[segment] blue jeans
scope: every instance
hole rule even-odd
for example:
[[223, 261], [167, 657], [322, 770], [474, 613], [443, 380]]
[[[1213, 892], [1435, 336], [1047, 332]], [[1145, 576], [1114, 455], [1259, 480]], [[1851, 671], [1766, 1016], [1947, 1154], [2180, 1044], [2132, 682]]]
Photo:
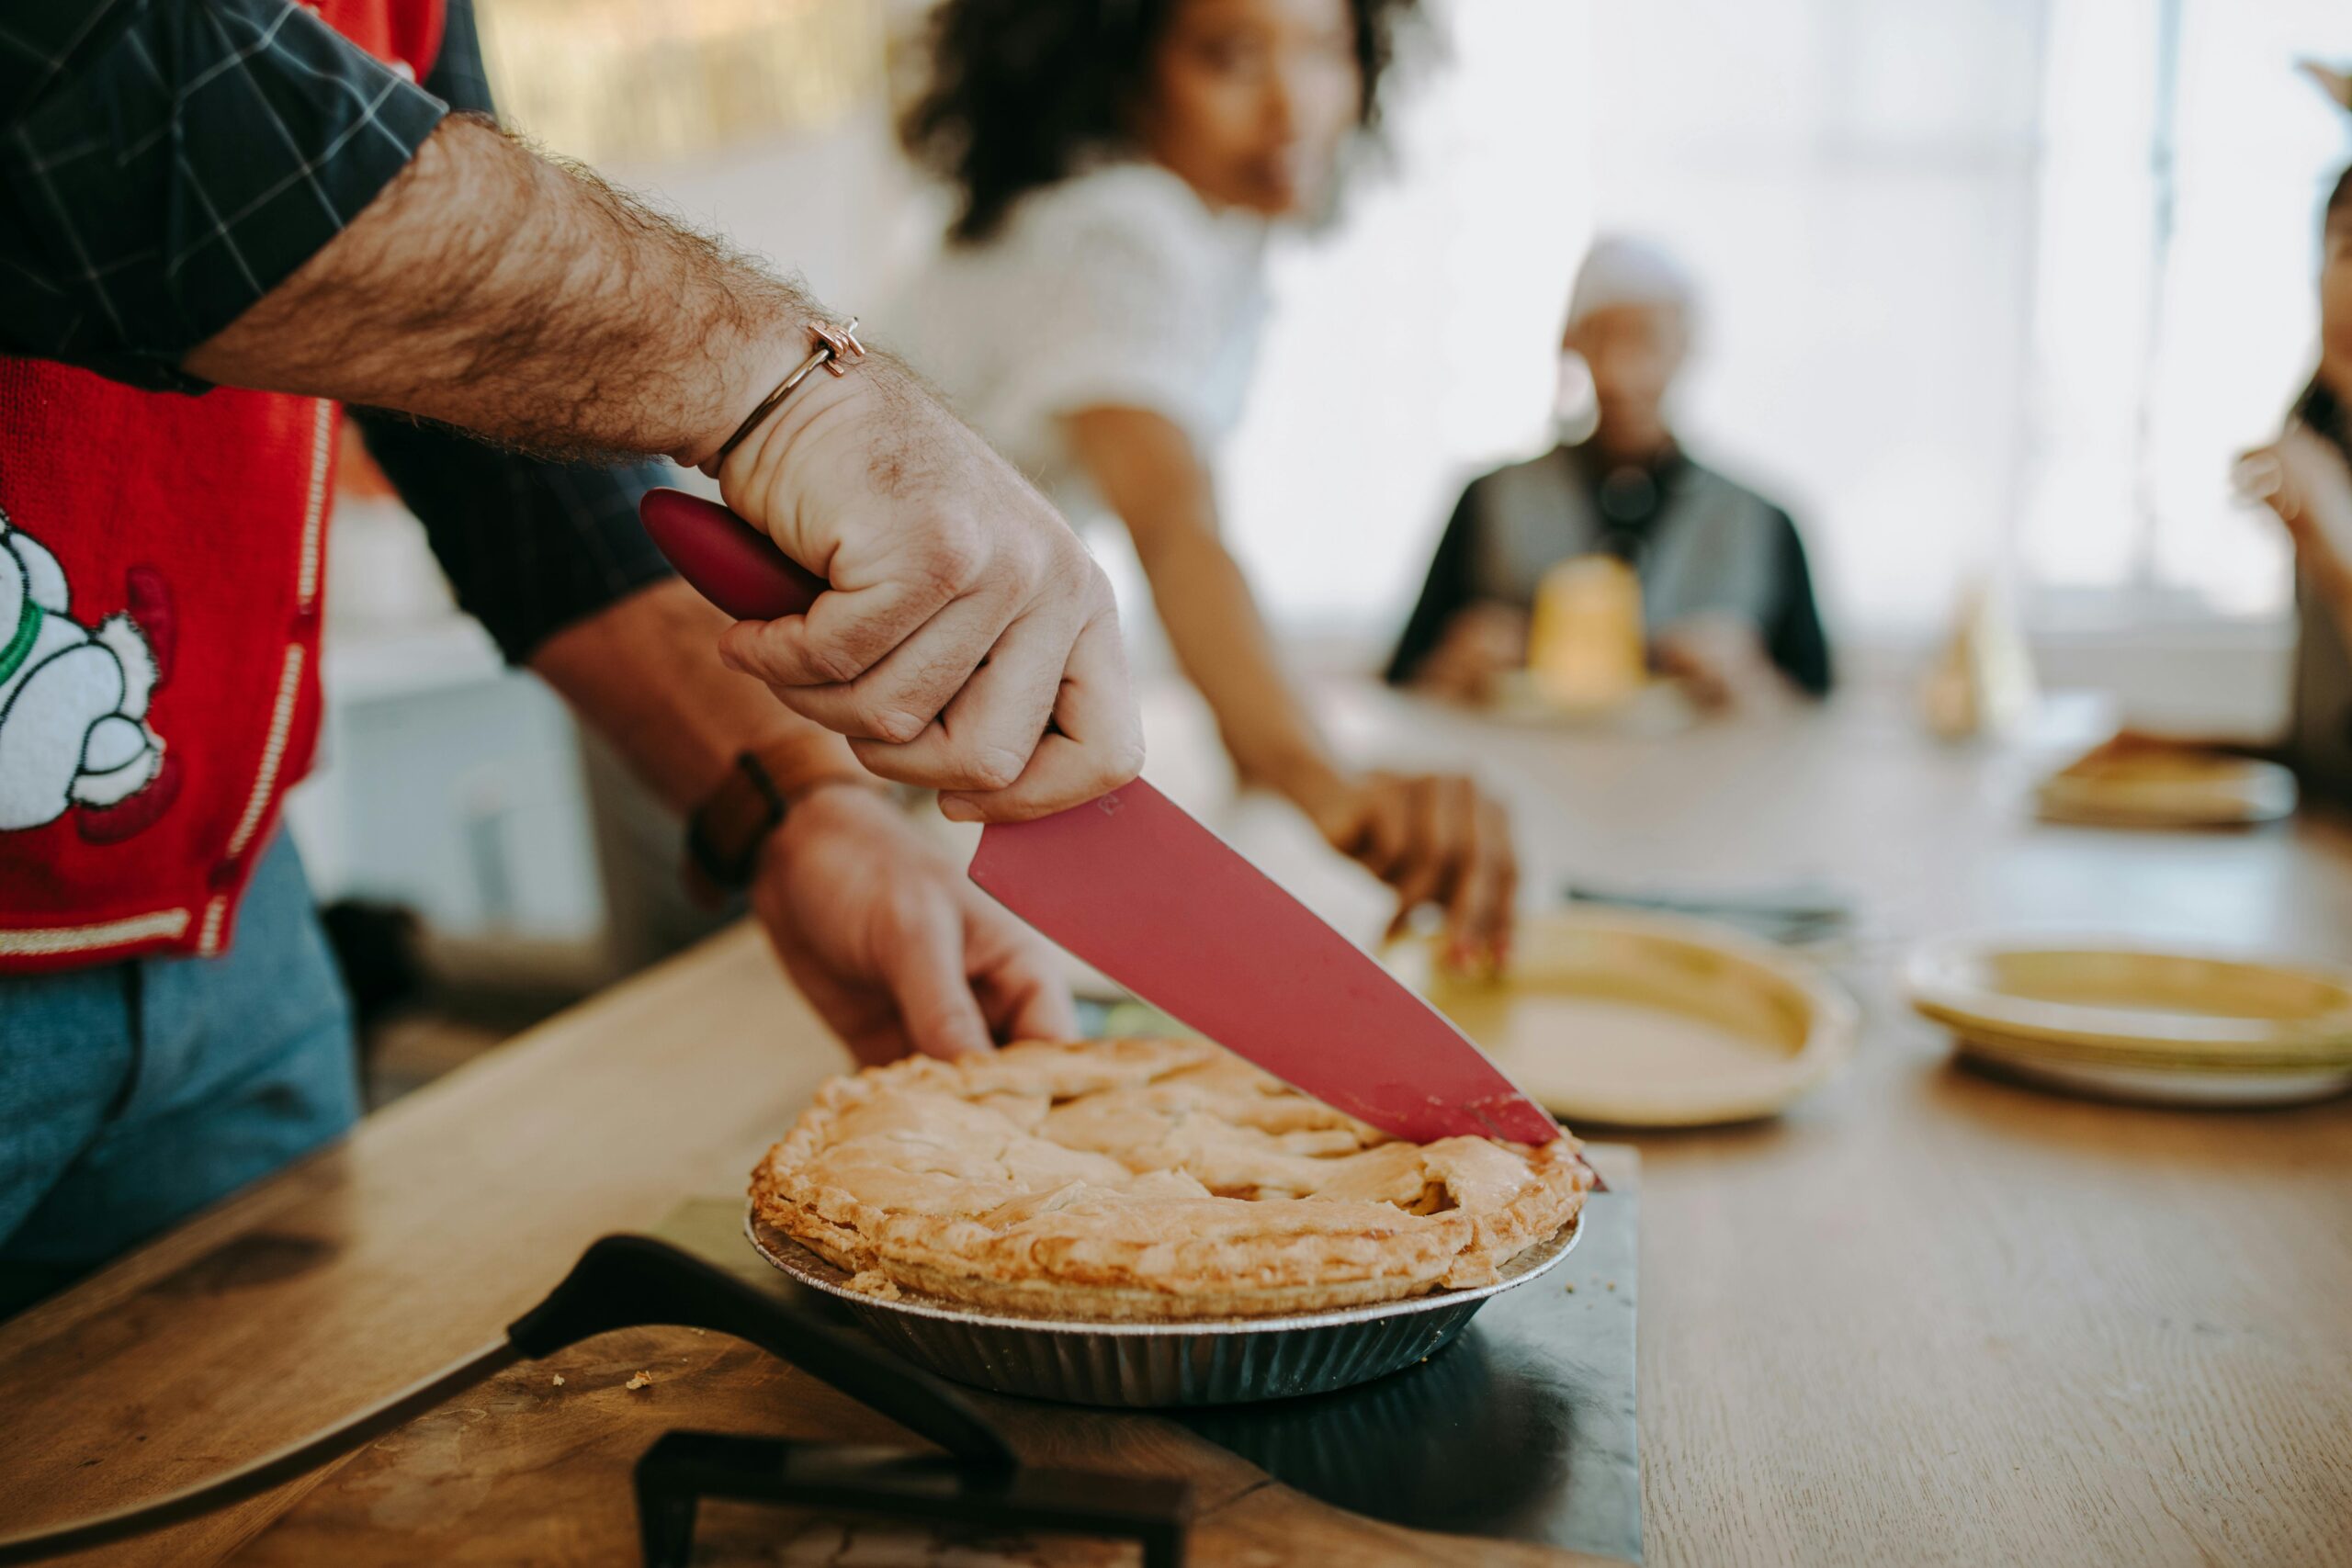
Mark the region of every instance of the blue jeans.
[[291, 839], [281, 832], [256, 869], [241, 908], [231, 952], [218, 957], [146, 959], [38, 976], [0, 978], [0, 1316], [242, 1185], [276, 1169], [349, 1128], [359, 1112], [351, 1013]]

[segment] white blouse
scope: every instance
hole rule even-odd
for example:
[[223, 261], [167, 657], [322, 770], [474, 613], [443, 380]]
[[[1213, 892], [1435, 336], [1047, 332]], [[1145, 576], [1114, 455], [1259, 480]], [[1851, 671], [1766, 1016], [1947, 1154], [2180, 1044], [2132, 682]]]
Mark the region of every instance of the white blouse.
[[1062, 416], [1092, 407], [1134, 407], [1160, 413], [1186, 431], [1207, 459], [1239, 421], [1268, 303], [1262, 270], [1267, 225], [1255, 216], [1212, 210], [1181, 177], [1153, 163], [1116, 161], [1021, 197], [994, 236], [976, 244], [948, 244], [914, 280], [881, 334], [938, 385], [961, 413], [1037, 483], [1077, 525], [1102, 518], [1105, 512], [1069, 451]]

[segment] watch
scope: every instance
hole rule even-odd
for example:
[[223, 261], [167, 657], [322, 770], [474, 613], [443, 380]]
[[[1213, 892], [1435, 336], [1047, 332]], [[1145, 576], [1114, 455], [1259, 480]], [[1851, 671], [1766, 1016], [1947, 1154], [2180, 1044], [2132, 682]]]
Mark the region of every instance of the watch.
[[688, 816], [685, 839], [687, 884], [697, 896], [711, 903], [751, 884], [762, 845], [786, 817], [794, 796], [830, 784], [868, 784], [867, 775], [841, 771], [837, 765], [811, 773], [804, 761], [795, 766], [794, 747], [781, 744], [741, 751], [721, 783]]

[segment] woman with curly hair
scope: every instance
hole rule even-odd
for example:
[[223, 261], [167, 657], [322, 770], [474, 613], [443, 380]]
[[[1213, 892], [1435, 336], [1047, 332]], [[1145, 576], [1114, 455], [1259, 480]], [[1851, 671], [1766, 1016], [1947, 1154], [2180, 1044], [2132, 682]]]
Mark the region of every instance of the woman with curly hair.
[[1396, 28], [1411, 0], [944, 0], [932, 21], [929, 82], [901, 128], [909, 152], [952, 185], [960, 201], [944, 250], [896, 317], [903, 344], [975, 423], [1054, 496], [1074, 521], [1111, 512], [1125, 524], [1178, 661], [1207, 699], [1240, 775], [1289, 795], [1330, 841], [1388, 881], [1398, 892], [1398, 923], [1423, 902], [1443, 906], [1457, 962], [1490, 959], [1507, 942], [1516, 874], [1502, 811], [1466, 778], [1355, 772], [1341, 765], [1287, 676], [1242, 571], [1220, 538], [1210, 457], [1238, 419], [1267, 304], [1261, 259], [1270, 226], [1328, 211], [1347, 143], [1375, 123]]
[[2352, 800], [2352, 167], [2339, 175], [2325, 204], [2319, 282], [2320, 348], [2318, 369], [2295, 403], [2278, 440], [2243, 457], [2236, 482], [2276, 512], [2294, 544], [2300, 628], [2285, 760], [2295, 768], [2307, 790], [2340, 802]]

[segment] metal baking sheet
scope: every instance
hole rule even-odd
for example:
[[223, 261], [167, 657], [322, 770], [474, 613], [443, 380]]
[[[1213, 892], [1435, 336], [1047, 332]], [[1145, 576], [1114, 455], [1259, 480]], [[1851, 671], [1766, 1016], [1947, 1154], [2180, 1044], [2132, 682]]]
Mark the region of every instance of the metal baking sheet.
[[1642, 1558], [1641, 1485], [1635, 1414], [1636, 1193], [1629, 1164], [1621, 1156], [1600, 1162], [1611, 1188], [1588, 1196], [1579, 1247], [1544, 1279], [1491, 1299], [1447, 1349], [1424, 1363], [1351, 1390], [1272, 1404], [1168, 1413], [1171, 1418], [1236, 1452], [1295, 1490], [1352, 1512], [1412, 1529], [1548, 1545], [1638, 1562]]

